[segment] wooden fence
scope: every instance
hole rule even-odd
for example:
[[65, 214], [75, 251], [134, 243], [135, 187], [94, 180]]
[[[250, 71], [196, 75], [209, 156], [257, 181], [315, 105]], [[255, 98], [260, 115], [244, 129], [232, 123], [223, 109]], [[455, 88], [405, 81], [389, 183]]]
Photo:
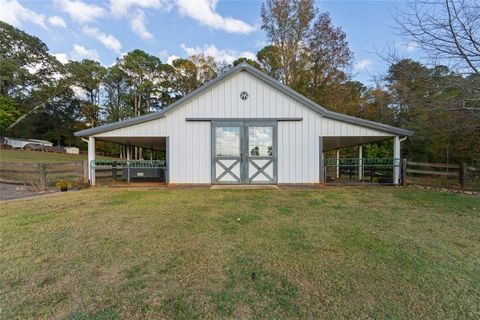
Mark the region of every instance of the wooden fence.
[[416, 184], [433, 186], [479, 190], [480, 190], [480, 166], [469, 165], [465, 163], [459, 164], [453, 164], [431, 163], [408, 161], [404, 159], [402, 165], [402, 182], [403, 186], [407, 186], [409, 184]]
[[39, 177], [40, 172], [45, 172], [49, 181], [56, 181], [60, 179], [66, 179], [82, 183], [88, 183], [88, 162], [86, 161], [82, 161], [63, 163], [24, 163], [4, 162], [0, 162], [0, 183], [20, 184], [22, 185], [31, 183]]

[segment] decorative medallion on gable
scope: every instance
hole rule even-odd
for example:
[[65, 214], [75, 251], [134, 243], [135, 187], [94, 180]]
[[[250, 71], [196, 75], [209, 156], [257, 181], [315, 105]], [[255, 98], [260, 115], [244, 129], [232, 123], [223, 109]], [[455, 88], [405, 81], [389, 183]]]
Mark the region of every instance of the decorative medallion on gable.
[[249, 96], [247, 92], [246, 91], [242, 91], [240, 94], [240, 98], [243, 100], [247, 100]]

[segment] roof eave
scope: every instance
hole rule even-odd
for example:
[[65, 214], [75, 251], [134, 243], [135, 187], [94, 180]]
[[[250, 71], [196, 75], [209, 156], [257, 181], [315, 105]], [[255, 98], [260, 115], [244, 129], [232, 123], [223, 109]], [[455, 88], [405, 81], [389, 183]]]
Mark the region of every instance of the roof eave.
[[113, 123], [104, 125], [97, 127], [82, 130], [74, 133], [74, 136], [81, 137], [85, 137], [94, 135], [98, 134], [117, 129], [119, 129], [133, 125], [165, 117], [164, 112], [156, 112], [137, 117], [120, 121]]
[[377, 122], [355, 117], [342, 114], [330, 111], [328, 111], [324, 116], [332, 119], [350, 123], [369, 128], [397, 135], [407, 136], [411, 136], [415, 133], [410, 130], [396, 127]]

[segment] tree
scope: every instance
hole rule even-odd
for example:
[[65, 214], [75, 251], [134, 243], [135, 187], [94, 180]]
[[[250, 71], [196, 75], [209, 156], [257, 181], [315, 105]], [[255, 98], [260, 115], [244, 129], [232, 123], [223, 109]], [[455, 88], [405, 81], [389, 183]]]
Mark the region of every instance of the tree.
[[119, 65], [115, 64], [108, 69], [105, 75], [103, 83], [106, 97], [105, 98], [106, 120], [109, 122], [114, 122], [122, 120], [131, 116], [132, 112], [129, 104], [130, 100], [129, 91], [129, 86], [127, 80], [127, 74], [121, 69]]
[[[421, 161], [432, 161], [449, 163], [451, 161], [459, 162], [463, 161], [472, 162], [480, 156], [480, 122], [477, 113], [464, 108], [463, 104], [467, 96], [476, 99], [480, 99], [480, 95], [478, 89], [480, 81], [472, 81], [470, 77], [466, 78], [444, 66], [429, 68], [415, 61], [406, 59], [390, 67], [387, 79], [387, 87], [390, 92], [391, 100], [390, 107], [396, 110], [396, 126], [411, 128], [416, 134], [405, 142], [405, 149], [409, 157], [414, 157]], [[465, 89], [471, 86], [470, 91]]]
[[172, 64], [175, 70], [175, 90], [178, 95], [183, 96], [191, 92], [196, 89], [199, 85], [198, 77], [197, 72], [197, 66], [191, 61], [187, 59], [180, 58], [173, 60]]
[[[49, 54], [47, 46], [39, 39], [28, 34], [6, 23], [0, 21], [0, 97], [1, 97], [5, 115], [9, 114], [9, 124], [7, 128], [2, 128], [5, 130], [14, 126], [20, 121], [24, 119], [34, 111], [43, 107], [51, 100], [66, 89], [63, 78], [64, 70], [63, 66], [53, 56]], [[12, 104], [17, 108], [14, 122], [11, 122], [12, 116]]]
[[218, 74], [218, 67], [216, 62], [214, 58], [210, 56], [206, 56], [203, 54], [197, 54], [189, 57], [188, 59], [194, 63], [197, 69], [197, 79], [199, 84], [202, 85], [216, 78]]
[[67, 64], [67, 69], [69, 70], [70, 74], [71, 83], [75, 86], [83, 90], [86, 94], [86, 99], [84, 99], [83, 108], [83, 114], [86, 119], [87, 125], [92, 127], [97, 126], [100, 122], [101, 103], [100, 99], [101, 97], [100, 88], [107, 71], [99, 62], [91, 60], [85, 59], [80, 62], [76, 61], [72, 61]]
[[257, 52], [257, 60], [258, 60], [262, 70], [271, 77], [278, 80], [281, 80], [281, 64], [280, 60], [279, 49], [273, 45], [268, 45]]
[[48, 48], [41, 40], [22, 31], [6, 23], [0, 21], [0, 94], [3, 96], [25, 98], [32, 95], [35, 91], [40, 90], [44, 86], [49, 85], [55, 81], [55, 77], [61, 66], [57, 60], [48, 53]]
[[307, 0], [288, 1], [284, 0], [269, 0], [261, 7], [262, 29], [267, 32], [267, 38], [272, 43], [259, 51], [257, 55], [261, 68], [268, 74], [325, 107], [338, 111], [349, 103], [351, 88], [344, 86], [348, 80], [348, 69], [351, 65], [353, 55], [348, 46], [345, 33], [339, 27], [334, 27], [328, 13], [318, 12], [313, 6], [313, 1]]
[[252, 66], [260, 70], [261, 70], [261, 67], [259, 63], [251, 59], [244, 57], [239, 57], [241, 58], [237, 58], [234, 62], [233, 60], [233, 66], [236, 66], [244, 62], [247, 63]]
[[82, 122], [83, 118], [82, 109], [84, 102], [77, 98], [72, 89], [68, 89], [61, 94], [56, 96], [47, 102], [44, 107], [33, 112], [30, 116], [26, 118], [11, 129], [13, 135], [18, 137], [27, 138], [47, 139], [57, 143], [59, 145], [80, 145], [80, 139], [73, 136], [73, 132], [86, 128]]
[[160, 59], [141, 50], [136, 49], [123, 56], [123, 58], [118, 61], [120, 68], [127, 74], [128, 84], [130, 85], [133, 102], [133, 115], [138, 116], [149, 112], [150, 110], [152, 94], [156, 93], [160, 80], [161, 82], [160, 75], [161, 63]]
[[10, 97], [4, 96], [0, 96], [0, 144], [3, 144], [3, 140], [6, 129], [17, 119], [20, 113], [14, 102]]
[[297, 79], [298, 73], [302, 68], [302, 53], [305, 41], [310, 36], [311, 30], [311, 23], [315, 16], [315, 11], [312, 0], [267, 0], [265, 5], [263, 2], [261, 7], [262, 29], [267, 33], [267, 37], [273, 46], [278, 48], [280, 70], [280, 78], [286, 85], [291, 86]]
[[468, 71], [480, 74], [480, 2], [467, 0], [410, 0], [408, 9], [400, 12], [396, 20], [400, 34], [404, 36], [415, 45], [421, 48], [435, 64], [452, 62], [452, 67], [460, 71]]
[[353, 55], [349, 48], [346, 39], [346, 34], [339, 28], [334, 27], [328, 13], [319, 13], [316, 18], [311, 30], [307, 48], [308, 62], [304, 74], [302, 83], [297, 84], [297, 89], [306, 94], [312, 99], [317, 102], [338, 111], [341, 106], [345, 105], [346, 101], [339, 100], [338, 92], [341, 91], [348, 76], [345, 70], [350, 67]]
[[199, 55], [192, 55], [187, 59], [179, 58], [173, 61], [173, 65], [175, 70], [174, 90], [179, 97], [182, 97], [196, 89], [207, 82], [213, 80], [217, 75], [217, 65], [213, 57], [205, 56], [201, 54]]

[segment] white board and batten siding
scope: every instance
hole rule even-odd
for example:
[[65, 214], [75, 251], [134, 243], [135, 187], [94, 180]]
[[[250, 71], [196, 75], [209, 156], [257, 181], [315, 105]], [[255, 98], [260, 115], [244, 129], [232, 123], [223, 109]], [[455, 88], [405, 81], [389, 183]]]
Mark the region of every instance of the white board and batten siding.
[[[268, 118], [302, 118], [302, 121], [278, 121], [278, 183], [318, 183], [320, 176], [319, 160], [320, 155], [319, 136], [394, 136], [385, 132], [326, 118], [317, 113], [248, 72], [243, 71], [235, 74], [189, 100], [183, 105], [167, 113], [166, 117], [94, 135], [97, 137], [169, 137], [170, 167], [170, 183], [211, 183], [211, 133], [210, 122], [194, 121], [186, 121], [186, 118], [251, 118], [255, 119]], [[250, 97], [246, 100], [240, 100], [239, 93], [246, 90]]]

